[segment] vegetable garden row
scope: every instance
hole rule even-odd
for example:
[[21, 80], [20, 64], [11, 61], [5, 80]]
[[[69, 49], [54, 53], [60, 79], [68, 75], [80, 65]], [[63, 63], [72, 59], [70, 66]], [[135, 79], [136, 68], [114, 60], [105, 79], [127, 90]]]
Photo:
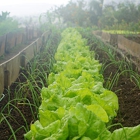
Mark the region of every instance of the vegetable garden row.
[[32, 124], [29, 132], [25, 134], [25, 138], [29, 139], [42, 140], [93, 140], [140, 140], [140, 125], [133, 127], [123, 127], [112, 132], [109, 131], [109, 127], [110, 128], [116, 124], [111, 124], [113, 119], [117, 114], [119, 108], [117, 95], [111, 91], [104, 88], [103, 85], [104, 80], [102, 74], [100, 74], [101, 65], [98, 60], [95, 60], [95, 56], [94, 51], [89, 51], [89, 47], [87, 45], [86, 40], [82, 38], [78, 31], [72, 28], [67, 28], [62, 34], [62, 39], [58, 47], [55, 57], [56, 62], [53, 66], [53, 71], [49, 74], [48, 81], [48, 87], [42, 88], [41, 95], [42, 100], [41, 104], [39, 108], [39, 119]]

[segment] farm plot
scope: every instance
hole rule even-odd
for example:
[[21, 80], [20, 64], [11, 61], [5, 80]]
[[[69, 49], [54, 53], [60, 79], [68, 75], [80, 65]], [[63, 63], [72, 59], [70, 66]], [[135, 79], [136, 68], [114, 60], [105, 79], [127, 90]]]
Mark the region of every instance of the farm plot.
[[72, 28], [67, 28], [62, 34], [62, 40], [58, 47], [56, 55], [55, 54], [56, 63], [53, 68], [53, 72], [49, 76], [49, 84], [48, 88], [43, 88], [41, 93], [42, 101], [41, 105], [39, 108], [39, 120], [35, 121], [31, 126], [31, 130], [24, 136], [28, 139], [59, 139], [63, 140], [70, 139], [92, 139], [90, 140], [96, 139], [107, 140], [111, 139], [115, 140], [120, 139], [140, 139], [139, 129], [140, 131], [140, 126], [132, 127], [133, 128], [124, 127], [116, 130], [111, 133], [108, 129], [113, 126], [110, 123], [115, 116], [118, 109], [118, 98], [114, 93], [107, 89], [103, 88], [103, 77], [99, 72], [101, 67], [97, 60], [96, 61], [92, 52], [91, 55], [85, 43], [85, 40], [82, 40], [80, 34], [76, 30]]
[[[91, 53], [91, 54], [87, 51], [88, 47], [85, 47], [86, 42], [81, 40], [79, 37], [76, 43], [76, 39], [79, 34], [71, 29], [72, 30], [67, 30], [69, 35], [71, 33], [68, 37], [70, 41], [72, 36], [74, 42], [72, 43], [79, 51], [74, 50], [70, 51], [71, 45], [68, 40], [63, 39], [64, 42], [59, 46], [61, 46], [56, 56], [57, 62], [53, 68], [53, 73], [49, 77], [49, 84], [48, 88], [43, 88], [41, 95], [42, 99], [42, 103], [39, 109], [39, 118], [34, 118], [30, 108], [22, 110], [26, 113], [25, 118], [27, 114], [28, 116], [26, 120], [28, 124], [32, 121], [31, 130], [25, 135], [29, 139], [45, 139], [43, 138], [50, 139], [73, 139], [71, 138], [78, 139], [87, 140], [92, 139], [108, 140], [110, 139], [114, 140], [119, 138], [123, 140], [128, 139], [132, 140], [136, 140], [140, 138], [139, 131], [140, 130], [139, 126], [134, 127], [139, 124], [139, 120], [137, 118], [137, 123], [131, 125], [133, 128], [128, 128], [118, 129], [115, 131], [108, 129], [113, 127], [111, 122], [115, 116], [114, 125], [121, 126], [115, 123], [122, 123], [117, 115], [118, 106], [117, 97], [111, 90], [115, 91], [115, 93], [122, 95], [123, 93], [127, 93], [130, 88], [132, 93], [135, 88], [135, 92], [139, 92], [139, 88], [133, 81], [128, 75], [128, 73], [124, 73], [122, 80], [124, 82], [119, 82], [118, 77], [117, 71], [121, 69], [120, 65], [114, 65], [108, 64], [114, 60], [112, 56], [113, 53], [110, 49], [110, 54], [109, 56], [105, 50], [101, 51], [103, 49], [97, 49], [97, 45], [101, 46], [101, 43], [94, 40], [87, 40], [95, 47], [90, 47], [98, 54]], [[11, 133], [12, 128], [8, 130], [7, 123], [0, 126], [0, 130], [3, 130], [5, 127], [5, 131], [1, 131], [3, 136], [3, 140], [7, 140], [11, 134], [11, 139], [23, 139], [23, 134], [29, 130], [24, 124], [20, 125]], [[74, 52], [72, 56], [69, 56], [67, 52], [66, 55], [62, 50], [63, 45], [67, 47], [70, 52]], [[133, 87], [125, 88], [126, 84], [122, 84], [127, 81]], [[34, 104], [32, 96], [30, 96], [31, 91], [28, 95], [29, 95], [31, 104]], [[98, 61], [94, 59], [94, 56], [102, 62], [102, 68]], [[115, 79], [115, 75], [118, 82], [114, 84], [111, 80]], [[21, 117], [21, 115], [17, 115], [14, 113], [16, 120]], [[88, 60], [92, 65], [85, 64], [86, 60]], [[28, 88], [26, 86], [24, 94], [28, 92]], [[23, 107], [23, 102], [16, 104]], [[35, 115], [37, 115], [37, 108], [34, 109]], [[74, 62], [78, 59], [78, 64], [74, 65]], [[70, 60], [69, 66], [64, 65]], [[79, 57], [79, 58], [74, 54], [76, 51]], [[13, 127], [12, 120], [9, 125]], [[21, 126], [25, 128], [27, 130], [22, 130]], [[121, 99], [126, 102], [127, 98]], [[69, 92], [64, 92], [68, 89], [70, 89]], [[96, 84], [96, 89], [92, 88]], [[36, 99], [40, 102], [40, 99], [37, 97]], [[127, 127], [130, 125], [122, 124]], [[104, 74], [104, 81], [102, 75], [102, 74]], [[46, 131], [49, 132], [51, 131], [51, 133], [46, 133]], [[64, 66], [66, 69], [63, 71]], [[88, 71], [90, 66], [91, 70]], [[123, 121], [126, 122], [127, 118]], [[91, 61], [87, 59], [95, 60]], [[125, 65], [122, 63], [122, 67]], [[114, 78], [110, 77], [114, 75]], [[77, 91], [73, 89], [79, 89]], [[4, 135], [4, 132], [8, 133]], [[17, 132], [19, 136], [17, 138]], [[61, 50], [63, 52], [60, 54]], [[122, 107], [125, 108], [125, 105]], [[79, 44], [77, 47], [77, 43]], [[82, 71], [84, 68], [84, 72]], [[119, 78], [123, 76], [121, 75]], [[124, 109], [122, 112], [126, 110]], [[38, 121], [34, 120], [38, 119]]]

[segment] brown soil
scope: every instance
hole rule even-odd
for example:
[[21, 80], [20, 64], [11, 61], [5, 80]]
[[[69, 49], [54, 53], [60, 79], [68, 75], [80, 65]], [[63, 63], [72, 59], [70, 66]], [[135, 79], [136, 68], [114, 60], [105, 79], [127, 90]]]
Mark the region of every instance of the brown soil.
[[[25, 122], [19, 111], [15, 108], [13, 106], [9, 105], [10, 111], [9, 111], [7, 106], [3, 113], [6, 119], [7, 119], [11, 126], [14, 131], [18, 130], [18, 128], [22, 127], [19, 131], [17, 131], [15, 135], [16, 135], [17, 140], [22, 140], [24, 139], [23, 134], [26, 132], [23, 127], [27, 125], [25, 123]], [[10, 90], [10, 96], [8, 93], [7, 89], [4, 90], [5, 97], [3, 99], [0, 103], [0, 109], [1, 111], [8, 102], [10, 98], [10, 100], [16, 99], [15, 92], [17, 85], [16, 83], [21, 82], [21, 83], [26, 81], [24, 77], [21, 74], [15, 83], [11, 85]], [[31, 109], [30, 109], [29, 105], [23, 105], [18, 103], [22, 103], [22, 101], [20, 102], [12, 102], [10, 103], [16, 106], [21, 112], [24, 116], [27, 122], [28, 127], [30, 127], [30, 123], [34, 121], [34, 119], [31, 113]], [[1, 120], [2, 122], [0, 124], [0, 140], [8, 140], [12, 134], [11, 130], [10, 129], [5, 120]], [[26, 98], [32, 103], [32, 98], [28, 94]], [[35, 108], [33, 108], [34, 114], [36, 117], [37, 115]], [[23, 71], [21, 72], [27, 75], [27, 73]], [[14, 140], [13, 136], [11, 139], [12, 140]], [[3, 118], [0, 118], [1, 119]]]
[[[120, 123], [124, 126], [135, 126], [139, 124], [140, 124], [140, 89], [135, 85], [133, 81], [132, 82], [128, 76], [122, 75], [119, 79], [118, 84], [111, 89], [116, 93], [119, 99], [119, 104], [120, 108], [118, 114], [118, 116], [114, 119], [113, 123]], [[4, 114], [7, 114], [6, 120], [7, 119], [10, 123], [10, 124], [15, 132], [18, 128], [22, 128], [21, 129], [17, 131], [15, 135], [16, 135], [17, 140], [23, 140], [24, 138], [23, 136], [25, 132], [26, 132], [24, 128], [25, 124], [24, 120], [20, 114], [14, 107], [10, 106], [9, 105], [10, 109], [8, 111], [8, 107], [4, 112]], [[34, 115], [35, 113], [36, 118], [33, 118], [30, 107], [27, 105], [18, 104], [16, 101], [15, 105], [23, 114], [27, 121], [29, 127], [32, 122], [34, 122], [37, 117], [37, 113], [35, 108], [33, 106]], [[2, 121], [2, 116], [0, 113], [0, 140], [8, 140], [12, 133], [7, 124], [5, 120]], [[16, 84], [12, 84], [10, 88], [10, 96], [8, 96], [8, 92], [5, 90], [4, 92], [5, 96], [3, 100], [0, 103], [0, 110], [2, 110], [4, 106], [8, 101], [8, 98], [13, 99], [15, 99], [14, 92], [15, 92]], [[104, 77], [105, 81], [111, 75], [109, 74], [115, 75], [115, 73], [119, 70], [116, 66], [112, 64], [104, 71]], [[99, 57], [98, 58], [102, 64], [106, 59], [106, 64], [109, 64], [110, 62], [106, 53], [98, 49], [96, 49], [96, 53], [97, 53]], [[21, 74], [17, 80], [17, 82], [25, 82], [25, 79]], [[28, 93], [27, 97], [30, 101], [32, 104], [32, 97]], [[116, 59], [120, 59], [122, 57], [118, 54], [116, 54]], [[10, 116], [13, 116], [9, 118], [7, 113], [10, 112]], [[11, 137], [11, 140], [15, 138]], [[26, 72], [23, 73], [27, 74]]]
[[125, 36], [126, 38], [130, 40], [140, 44], [140, 36]]

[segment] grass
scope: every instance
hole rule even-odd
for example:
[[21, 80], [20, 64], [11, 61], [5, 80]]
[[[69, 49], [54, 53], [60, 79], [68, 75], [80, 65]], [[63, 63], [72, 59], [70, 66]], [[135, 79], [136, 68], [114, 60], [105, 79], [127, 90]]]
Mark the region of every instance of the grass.
[[2, 101], [5, 96], [3, 93], [0, 97], [0, 103]]

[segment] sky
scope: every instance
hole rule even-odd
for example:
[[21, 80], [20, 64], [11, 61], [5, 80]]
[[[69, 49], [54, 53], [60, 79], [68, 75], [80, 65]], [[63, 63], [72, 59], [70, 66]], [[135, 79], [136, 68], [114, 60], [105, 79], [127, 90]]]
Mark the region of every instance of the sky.
[[48, 10], [55, 5], [59, 6], [60, 5], [65, 5], [70, 1], [68, 0], [1, 0], [0, 5], [0, 15], [2, 11], [5, 12], [10, 12], [10, 16], [25, 16], [34, 15], [46, 12]]
[[42, 3], [55, 4], [64, 4], [68, 3], [69, 0], [4, 0], [0, 2], [0, 5], [9, 5], [22, 4], [36, 3]]
[[[60, 5], [65, 5], [71, 0], [0, 0], [0, 15], [2, 11], [5, 12], [10, 12], [10, 16], [29, 16], [36, 15], [47, 12], [47, 10], [48, 10], [55, 5], [59, 6]], [[104, 3], [107, 3], [113, 1], [111, 0], [104, 0]], [[112, 0], [117, 2], [122, 1], [126, 1], [124, 0]], [[140, 1], [138, 0], [132, 0], [135, 1]], [[72, 0], [74, 1], [76, 0]], [[88, 1], [90, 0], [86, 0]]]

